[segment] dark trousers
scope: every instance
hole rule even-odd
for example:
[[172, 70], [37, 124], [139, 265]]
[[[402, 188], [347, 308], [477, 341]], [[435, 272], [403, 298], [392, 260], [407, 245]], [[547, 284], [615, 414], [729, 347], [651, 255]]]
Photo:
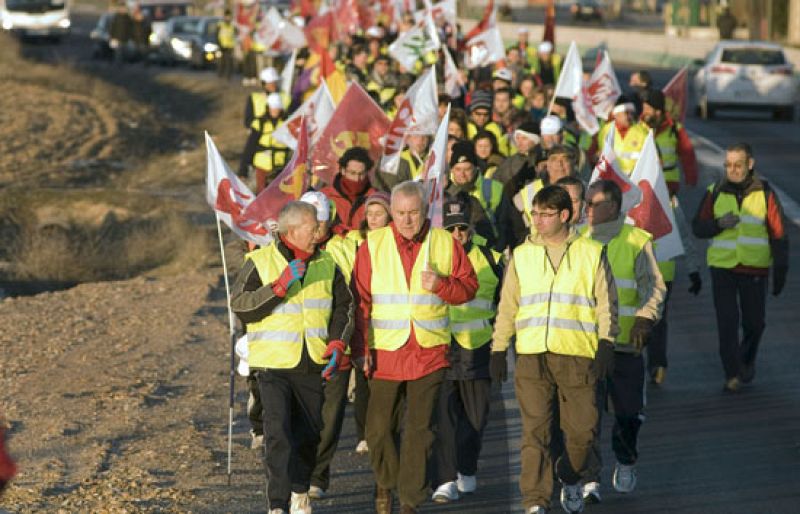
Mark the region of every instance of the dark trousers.
[[491, 384], [490, 379], [475, 379], [471, 380], [445, 380], [441, 387], [438, 407], [435, 454], [436, 467], [435, 480], [436, 486], [455, 480], [458, 474], [472, 476], [476, 474], [478, 461], [482, 445], [482, 437], [488, 418]]
[[[618, 462], [627, 465], [635, 464], [638, 458], [638, 434], [644, 418], [643, 413], [645, 401], [645, 377], [644, 360], [641, 355], [617, 352], [615, 356], [614, 373], [607, 381], [598, 383], [598, 397], [600, 406], [606, 404], [606, 398], [610, 397], [614, 410], [615, 420], [612, 431], [612, 448]], [[601, 421], [598, 417], [598, 434], [590, 457], [586, 480], [599, 482], [602, 463], [600, 447], [600, 431]]]
[[287, 372], [279, 370], [259, 371], [257, 375], [264, 411], [265, 465], [268, 484], [267, 495], [270, 509], [280, 508], [288, 511], [291, 492], [306, 492], [309, 486], [311, 473], [315, 465], [316, 455], [322, 423], [321, 413], [323, 398], [322, 380], [318, 373]]
[[[366, 433], [370, 459], [377, 483], [382, 488], [396, 490], [402, 505], [415, 507], [427, 500], [427, 464], [435, 437], [433, 426], [434, 415], [445, 370], [441, 369], [416, 380], [407, 381], [371, 380], [370, 385], [370, 395], [367, 412]], [[396, 441], [397, 425], [402, 417], [404, 421], [399, 448]], [[404, 417], [399, 414], [405, 402], [406, 408]]]
[[311, 484], [327, 491], [330, 480], [330, 465], [337, 447], [343, 424], [347, 395], [350, 371], [338, 371], [324, 386], [324, 402], [322, 408], [322, 414], [323, 428], [320, 435], [320, 441], [317, 451], [316, 464], [311, 476]]
[[365, 431], [368, 403], [370, 394], [369, 383], [363, 373], [363, 370], [355, 366], [352, 371], [355, 375], [356, 384], [355, 389], [355, 399], [353, 403], [354, 409], [354, 415], [358, 440], [359, 442], [366, 439]]
[[668, 363], [667, 357], [668, 324], [667, 319], [669, 302], [673, 285], [673, 282], [666, 282], [667, 292], [664, 300], [662, 317], [653, 327], [646, 347], [647, 355], [647, 369], [651, 374], [656, 367], [662, 367], [666, 368]]
[[263, 435], [263, 407], [261, 401], [260, 389], [258, 381], [256, 377], [256, 373], [252, 372], [247, 378], [249, 394], [247, 406], [247, 412], [253, 433], [256, 435]]
[[[730, 379], [739, 375], [741, 364], [753, 365], [760, 341], [765, 327], [765, 312], [767, 288], [767, 276], [758, 276], [732, 272], [726, 269], [710, 267], [717, 322], [719, 342], [719, 351], [726, 379]], [[739, 333], [740, 318], [743, 336], [740, 342]]]
[[576, 484], [586, 473], [590, 454], [596, 435], [598, 416], [596, 388], [597, 378], [592, 359], [581, 357], [545, 353], [518, 355], [514, 380], [516, 396], [519, 403], [523, 429], [522, 436], [520, 486], [525, 509], [537, 505], [549, 507], [553, 489], [553, 462], [550, 455], [551, 427], [554, 414], [554, 401], [559, 405], [560, 428], [563, 433], [565, 452], [557, 459], [556, 472], [559, 479], [568, 484]]
[[232, 48], [228, 49], [223, 48], [221, 51], [221, 55], [218, 64], [218, 73], [219, 77], [229, 80], [233, 74], [234, 68], [234, 61], [233, 50]]

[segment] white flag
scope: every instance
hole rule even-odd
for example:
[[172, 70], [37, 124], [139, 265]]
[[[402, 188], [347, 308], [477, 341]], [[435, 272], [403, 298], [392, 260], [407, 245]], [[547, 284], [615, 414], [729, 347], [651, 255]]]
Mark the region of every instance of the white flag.
[[594, 70], [587, 87], [588, 92], [592, 102], [593, 110], [596, 116], [602, 119], [607, 119], [622, 91], [616, 75], [614, 71], [610, 57], [607, 51], [603, 51], [603, 58]]
[[400, 155], [405, 143], [406, 135], [411, 133], [433, 135], [437, 129], [438, 115], [438, 102], [435, 66], [431, 66], [409, 89], [388, 130], [384, 146], [384, 152], [379, 166], [382, 170], [392, 174], [396, 174], [400, 159]]
[[444, 19], [451, 27], [455, 28], [457, 23], [457, 15], [456, 0], [443, 0], [430, 6], [430, 2], [425, 2], [426, 6], [425, 9], [414, 12], [414, 18], [416, 22], [419, 22], [422, 17], [429, 13], [430, 13], [435, 23], [440, 18]]
[[402, 34], [390, 45], [388, 50], [390, 55], [408, 70], [413, 70], [416, 61], [421, 58], [430, 51], [438, 50], [441, 45], [436, 28], [430, 15], [427, 15], [410, 29], [406, 33]]
[[504, 59], [505, 55], [505, 48], [498, 26], [493, 26], [471, 38], [466, 43], [466, 47], [464, 60], [466, 68], [471, 69], [489, 65]]
[[444, 85], [445, 93], [452, 98], [459, 98], [462, 94], [463, 80], [448, 48], [444, 47], [443, 51], [445, 59], [444, 72]]
[[631, 175], [632, 181], [637, 184], [642, 194], [642, 201], [628, 212], [628, 217], [633, 220], [636, 226], [651, 233], [656, 244], [655, 252], [658, 261], [664, 261], [683, 254], [684, 250], [679, 231], [676, 223], [652, 131], [650, 131], [641, 151], [640, 157]]
[[281, 91], [290, 98], [292, 97], [292, 89], [296, 59], [298, 51], [295, 47], [287, 63], [285, 64], [281, 74]]
[[573, 40], [570, 45], [567, 56], [564, 62], [554, 94], [555, 97], [562, 97], [571, 99], [576, 119], [582, 129], [591, 135], [598, 133], [599, 127], [595, 114], [592, 109], [592, 102], [588, 92], [584, 86], [582, 63], [577, 46]]
[[320, 85], [313, 95], [300, 106], [290, 117], [273, 132], [274, 139], [295, 151], [297, 147], [297, 140], [300, 130], [302, 118], [306, 114], [308, 126], [309, 136], [312, 146], [316, 143], [320, 135], [330, 120], [335, 109], [335, 104], [324, 80], [322, 80]]
[[447, 111], [439, 126], [435, 138], [421, 174], [424, 179], [428, 204], [428, 217], [431, 221], [431, 227], [442, 227], [443, 223], [444, 186], [447, 181], [446, 175], [447, 171], [446, 160], [450, 106]]
[[205, 136], [207, 148], [207, 165], [206, 198], [208, 203], [215, 211], [218, 218], [240, 237], [251, 242], [262, 246], [269, 244], [272, 240], [269, 230], [257, 222], [247, 218], [243, 213], [250, 203], [254, 200], [255, 196], [250, 190], [232, 171], [222, 157], [209, 134], [205, 131]]
[[273, 5], [269, 10], [266, 17], [269, 21], [270, 25], [274, 27], [278, 34], [281, 44], [281, 49], [286, 51], [294, 49], [298, 49], [307, 46], [305, 34], [302, 29], [298, 27], [294, 24], [284, 19]]
[[616, 183], [620, 188], [622, 192], [622, 200], [621, 211], [624, 215], [632, 208], [641, 202], [642, 197], [642, 193], [638, 186], [632, 182], [628, 175], [621, 171], [616, 155], [613, 148], [614, 144], [614, 135], [615, 129], [613, 125], [609, 132], [599, 159], [594, 169], [590, 180], [589, 185], [598, 180], [610, 180]]

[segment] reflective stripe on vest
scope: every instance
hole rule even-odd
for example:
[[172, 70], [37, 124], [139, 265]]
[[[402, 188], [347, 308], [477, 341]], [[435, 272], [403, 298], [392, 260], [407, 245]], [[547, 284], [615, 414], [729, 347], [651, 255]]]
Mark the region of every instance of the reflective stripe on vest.
[[[613, 121], [608, 124], [609, 128], [605, 132], [613, 127], [614, 132], [614, 145], [613, 149], [621, 170], [630, 176], [639, 157], [648, 133], [641, 124], [630, 125], [623, 138]], [[605, 141], [605, 134], [603, 134], [602, 141]]]
[[611, 266], [617, 291], [618, 305], [618, 320], [620, 331], [614, 343], [625, 345], [630, 343], [630, 331], [633, 326], [636, 314], [641, 302], [638, 292], [635, 271], [636, 260], [646, 244], [652, 237], [648, 232], [624, 223], [619, 233], [607, 245], [607, 257]]
[[[714, 218], [719, 219], [727, 213], [732, 213], [739, 216], [740, 220], [735, 227], [724, 230], [713, 238], [707, 252], [707, 261], [709, 266], [728, 269], [741, 265], [766, 268], [771, 265], [771, 252], [769, 244], [769, 236], [766, 224], [767, 210], [766, 195], [762, 189], [750, 193], [743, 199], [740, 209], [736, 197], [730, 193], [720, 192], [715, 201], [713, 208]], [[713, 192], [713, 184], [708, 191]]]
[[273, 138], [273, 132], [283, 123], [282, 119], [276, 122], [267, 118], [266, 120], [259, 120], [262, 124], [261, 136], [258, 143], [262, 150], [255, 153], [253, 159], [253, 165], [257, 168], [270, 172], [283, 167], [286, 163], [289, 150], [287, 146], [279, 142]]
[[266, 115], [267, 111], [267, 94], [263, 91], [258, 92], [251, 92], [250, 98], [252, 105], [252, 109], [253, 119], [250, 126], [255, 131], [261, 131], [261, 126], [260, 119]]
[[367, 238], [373, 274], [371, 280], [372, 306], [370, 332], [376, 349], [393, 351], [406, 344], [410, 336], [412, 323], [417, 342], [423, 347], [427, 348], [450, 343], [448, 307], [437, 295], [422, 288], [421, 277], [426, 254], [429, 250], [429, 266], [440, 275], [450, 276], [452, 272], [453, 238], [446, 230], [431, 228], [422, 243], [410, 275], [410, 285], [407, 279], [396, 243], [392, 227], [388, 226], [368, 233]]
[[[500, 282], [492, 266], [479, 246], [473, 243], [472, 247], [467, 255], [474, 269], [478, 279], [478, 288], [475, 299], [462, 305], [450, 306], [449, 311], [452, 334], [460, 346], [472, 350], [483, 346], [491, 341], [492, 331], [491, 320], [496, 316], [496, 307], [494, 303], [495, 295]], [[496, 264], [501, 256], [498, 252], [491, 251]]]
[[600, 264], [603, 246], [597, 242], [585, 237], [580, 237], [569, 243], [557, 271], [553, 269], [544, 247], [526, 241], [513, 251], [520, 289], [520, 305], [515, 319], [516, 333], [516, 349], [518, 354], [535, 354], [547, 352], [593, 358], [597, 348], [597, 318], [594, 295], [595, 277]]
[[[310, 358], [317, 364], [325, 364], [323, 356], [328, 340], [328, 326], [331, 316], [335, 264], [331, 256], [324, 251], [309, 262], [305, 276], [290, 287], [282, 303], [263, 319], [257, 322], [247, 324], [249, 361], [250, 368], [283, 369], [293, 369], [301, 360], [304, 340]], [[277, 280], [288, 264], [275, 243], [247, 254], [246, 258], [252, 260], [263, 284], [269, 284]]]
[[540, 179], [536, 179], [533, 181], [528, 183], [520, 192], [523, 205], [523, 210], [529, 222], [529, 226], [533, 227], [532, 210], [532, 202], [536, 193], [544, 187], [543, 181]]
[[677, 135], [676, 131], [680, 129], [680, 125], [676, 122], [674, 130], [671, 128], [664, 130], [655, 136], [655, 142], [658, 148], [662, 166], [665, 181], [675, 183], [680, 181], [680, 169], [678, 161], [677, 148]]

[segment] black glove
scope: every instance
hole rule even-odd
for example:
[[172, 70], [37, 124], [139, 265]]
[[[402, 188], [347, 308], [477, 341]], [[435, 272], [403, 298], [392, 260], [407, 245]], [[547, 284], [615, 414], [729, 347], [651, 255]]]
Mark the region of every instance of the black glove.
[[773, 268], [773, 295], [778, 296], [782, 291], [785, 285], [787, 272], [787, 268]]
[[604, 339], [598, 340], [598, 346], [594, 360], [594, 366], [598, 380], [603, 380], [609, 377], [613, 374], [614, 366], [614, 345], [609, 341]]
[[654, 321], [643, 317], [637, 316], [630, 331], [630, 342], [631, 344], [638, 354], [646, 344], [654, 325]]
[[691, 293], [696, 296], [698, 295], [702, 288], [702, 280], [699, 272], [693, 272], [689, 274], [689, 278], [691, 282], [691, 287], [687, 290]]
[[507, 357], [506, 349], [502, 351], [496, 351], [491, 353], [490, 360], [490, 376], [493, 383], [501, 383], [506, 381], [508, 372]]

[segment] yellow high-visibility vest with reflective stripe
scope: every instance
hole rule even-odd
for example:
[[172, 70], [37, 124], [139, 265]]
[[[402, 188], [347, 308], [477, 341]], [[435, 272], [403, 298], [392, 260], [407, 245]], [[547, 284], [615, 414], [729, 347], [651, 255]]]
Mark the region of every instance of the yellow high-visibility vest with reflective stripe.
[[477, 182], [478, 187], [474, 188], [470, 194], [477, 199], [486, 212], [493, 225], [496, 223], [496, 212], [502, 199], [503, 191], [503, 184], [495, 180], [483, 177], [478, 177]]
[[263, 91], [251, 92], [250, 98], [252, 105], [253, 120], [251, 121], [250, 128], [259, 132], [261, 127], [260, 122], [260, 118], [264, 117], [267, 111], [267, 94]]
[[257, 168], [270, 172], [284, 167], [287, 162], [289, 150], [287, 146], [274, 139], [273, 134], [276, 129], [284, 122], [282, 121], [275, 122], [268, 119], [261, 121], [261, 135], [259, 139], [259, 145], [265, 149], [255, 153], [253, 159], [253, 165]]
[[452, 236], [444, 229], [430, 228], [424, 240], [411, 272], [410, 287], [407, 280], [392, 228], [388, 226], [370, 232], [367, 236], [373, 273], [371, 281], [372, 306], [370, 330], [376, 349], [394, 351], [407, 343], [413, 325], [417, 342], [423, 347], [428, 348], [450, 343], [451, 335], [449, 326], [448, 305], [435, 294], [421, 287], [421, 274], [428, 253], [429, 266], [440, 275], [450, 276], [452, 272], [453, 242]]
[[349, 286], [352, 276], [358, 244], [355, 239], [344, 237], [335, 233], [325, 244], [325, 250], [330, 254], [334, 261], [341, 271]]
[[557, 271], [553, 269], [544, 246], [526, 242], [516, 248], [513, 253], [520, 289], [519, 308], [515, 319], [516, 333], [516, 350], [518, 354], [537, 354], [546, 352], [590, 358], [594, 358], [598, 343], [598, 322], [594, 292], [596, 274], [600, 264], [603, 248], [601, 244], [587, 237], [580, 237], [569, 243]]
[[[496, 275], [493, 267], [479, 245], [473, 243], [472, 247], [467, 256], [472, 264], [477, 276], [479, 286], [474, 299], [466, 303], [449, 307], [450, 325], [451, 331], [458, 344], [467, 349], [474, 350], [487, 344], [491, 339], [493, 329], [492, 321], [496, 314], [495, 295], [500, 279]], [[496, 263], [500, 262], [502, 254], [489, 249]]]
[[537, 178], [524, 186], [520, 191], [521, 198], [523, 205], [523, 210], [528, 220], [531, 227], [533, 227], [532, 210], [532, 202], [536, 193], [544, 187], [543, 181]]
[[614, 129], [614, 145], [613, 149], [621, 170], [630, 176], [640, 156], [641, 151], [648, 134], [646, 126], [640, 123], [630, 126], [623, 137], [616, 128], [614, 121], [611, 121], [603, 126], [598, 136], [598, 146], [602, 152], [608, 131]]
[[[323, 364], [327, 361], [322, 358], [328, 342], [328, 327], [332, 312], [333, 296], [333, 283], [336, 266], [332, 257], [326, 251], [320, 251], [317, 257], [310, 261], [304, 277], [291, 285], [282, 303], [261, 321], [247, 324], [248, 350], [248, 362], [251, 368], [276, 369], [292, 369], [299, 363], [302, 355], [304, 341], [310, 358], [317, 364]], [[274, 283], [280, 276], [288, 264], [275, 243], [246, 254], [246, 259], [252, 259], [263, 285]]]
[[235, 29], [233, 23], [224, 21], [219, 22], [217, 36], [219, 46], [223, 49], [232, 49], [235, 45]]
[[677, 152], [677, 132], [682, 126], [676, 121], [674, 129], [670, 128], [661, 132], [655, 136], [654, 140], [658, 149], [661, 160], [665, 181], [668, 183], [676, 183], [680, 182], [680, 169]]
[[620, 331], [615, 340], [617, 345], [630, 343], [630, 331], [634, 323], [637, 310], [639, 309], [641, 300], [638, 293], [635, 271], [636, 260], [646, 245], [652, 238], [651, 234], [634, 226], [623, 224], [622, 229], [607, 245], [607, 255], [614, 277], [618, 300], [618, 320]]
[[[511, 152], [508, 141], [499, 125], [496, 122], [490, 121], [483, 126], [483, 129], [493, 134], [496, 139], [498, 151], [504, 157], [510, 156]], [[467, 138], [472, 141], [478, 133], [478, 127], [473, 122], [469, 122], [467, 128]]]
[[[765, 268], [771, 265], [772, 259], [766, 222], [767, 214], [767, 204], [765, 192], [761, 189], [750, 193], [744, 198], [740, 209], [735, 195], [724, 192], [720, 192], [715, 201], [713, 208], [714, 218], [719, 219], [727, 213], [732, 213], [740, 217], [740, 221], [735, 227], [724, 230], [712, 239], [707, 251], [707, 261], [709, 266], [728, 269], [741, 265]], [[707, 189], [713, 193], [714, 184]]]
[[422, 163], [421, 159], [419, 163], [416, 162], [416, 158], [411, 154], [410, 150], [406, 149], [401, 152], [400, 157], [401, 159], [405, 160], [408, 164], [412, 180], [417, 180], [420, 176], [422, 169], [423, 161]]

